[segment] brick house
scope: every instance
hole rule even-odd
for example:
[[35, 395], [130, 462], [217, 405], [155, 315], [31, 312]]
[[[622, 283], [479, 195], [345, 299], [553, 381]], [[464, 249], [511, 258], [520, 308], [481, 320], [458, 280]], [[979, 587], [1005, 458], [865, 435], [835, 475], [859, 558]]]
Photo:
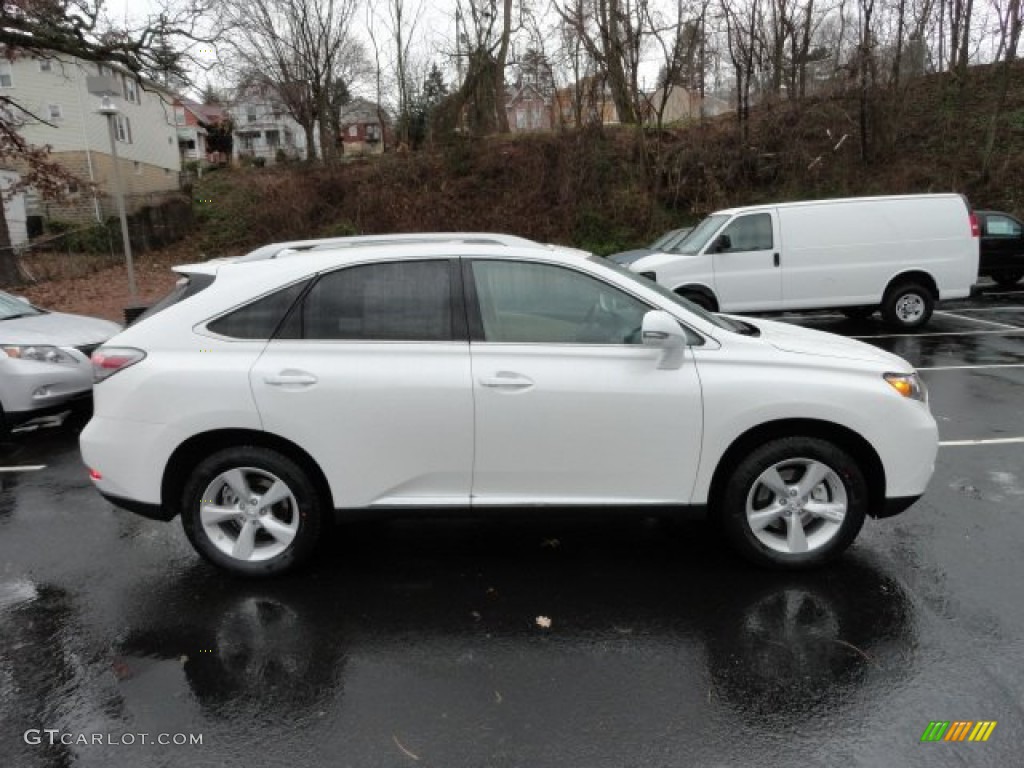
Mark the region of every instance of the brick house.
[[375, 103], [362, 98], [356, 98], [340, 109], [340, 140], [344, 155], [373, 154], [380, 154], [384, 152], [386, 144], [390, 144], [391, 134], [390, 120], [386, 112]]
[[[8, 209], [12, 240], [26, 230], [38, 231], [43, 220], [54, 219], [87, 223], [116, 215], [113, 187], [108, 118], [97, 113], [101, 98], [90, 93], [86, 78], [100, 76], [117, 94], [110, 99], [119, 111], [114, 125], [119, 167], [129, 212], [179, 193], [180, 156], [173, 118], [174, 94], [154, 83], [142, 81], [121, 68], [56, 56], [44, 59], [25, 56], [11, 60], [0, 60], [0, 93], [28, 109], [38, 120], [8, 107], [6, 118], [31, 145], [52, 147], [52, 158], [80, 178], [83, 184], [70, 187], [67, 200], [60, 204], [40, 198], [30, 189]], [[12, 163], [0, 169], [7, 184], [17, 180], [23, 169]], [[22, 214], [27, 227], [17, 225]]]
[[208, 163], [214, 162], [210, 155], [207, 145], [207, 130], [205, 126], [218, 123], [228, 118], [228, 113], [225, 108], [214, 105], [205, 105], [185, 99], [176, 99], [174, 103], [174, 119], [177, 132], [179, 151], [183, 165], [188, 162], [202, 161]]
[[531, 83], [525, 83], [519, 87], [515, 88], [506, 100], [506, 111], [510, 131], [514, 133], [522, 132], [551, 131], [554, 125], [552, 102], [539, 87]]

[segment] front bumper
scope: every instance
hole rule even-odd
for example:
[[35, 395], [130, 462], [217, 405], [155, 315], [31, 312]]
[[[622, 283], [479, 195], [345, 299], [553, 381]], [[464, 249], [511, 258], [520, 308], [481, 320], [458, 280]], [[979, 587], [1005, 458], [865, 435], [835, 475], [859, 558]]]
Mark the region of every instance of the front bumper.
[[32, 422], [43, 421], [71, 410], [86, 412], [92, 408], [92, 391], [88, 391], [62, 398], [57, 403], [51, 403], [41, 407], [23, 411], [6, 411], [3, 416], [4, 426], [10, 430], [22, 427], [30, 426]]

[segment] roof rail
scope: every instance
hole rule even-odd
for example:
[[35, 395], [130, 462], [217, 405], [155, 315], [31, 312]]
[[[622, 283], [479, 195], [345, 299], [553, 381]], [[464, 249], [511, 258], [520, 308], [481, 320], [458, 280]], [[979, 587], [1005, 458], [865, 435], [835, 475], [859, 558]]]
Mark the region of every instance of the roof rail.
[[227, 259], [236, 263], [274, 259], [298, 253], [320, 250], [336, 250], [341, 248], [425, 243], [453, 243], [495, 245], [515, 247], [547, 248], [544, 244], [516, 236], [490, 233], [421, 233], [355, 236], [279, 242], [263, 246], [240, 257]]

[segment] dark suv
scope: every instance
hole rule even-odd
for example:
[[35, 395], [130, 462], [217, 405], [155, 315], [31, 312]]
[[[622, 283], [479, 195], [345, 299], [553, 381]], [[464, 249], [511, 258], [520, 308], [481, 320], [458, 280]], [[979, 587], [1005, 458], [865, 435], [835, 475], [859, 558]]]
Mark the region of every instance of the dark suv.
[[1024, 275], [1024, 224], [1018, 219], [1006, 213], [994, 211], [975, 211], [981, 228], [979, 275], [991, 277], [1000, 287], [1008, 287], [1017, 283]]

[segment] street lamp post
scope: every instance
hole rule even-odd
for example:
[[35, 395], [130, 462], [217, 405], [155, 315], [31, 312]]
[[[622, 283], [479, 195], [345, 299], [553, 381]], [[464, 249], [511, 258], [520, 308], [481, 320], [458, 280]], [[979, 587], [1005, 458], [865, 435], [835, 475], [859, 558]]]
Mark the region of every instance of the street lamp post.
[[104, 94], [98, 113], [107, 117], [115, 190], [115, 195], [118, 207], [127, 272], [131, 307], [137, 306], [138, 302], [131, 247], [129, 236], [124, 196], [121, 176], [116, 145], [116, 120], [119, 110], [111, 101], [109, 95]]

